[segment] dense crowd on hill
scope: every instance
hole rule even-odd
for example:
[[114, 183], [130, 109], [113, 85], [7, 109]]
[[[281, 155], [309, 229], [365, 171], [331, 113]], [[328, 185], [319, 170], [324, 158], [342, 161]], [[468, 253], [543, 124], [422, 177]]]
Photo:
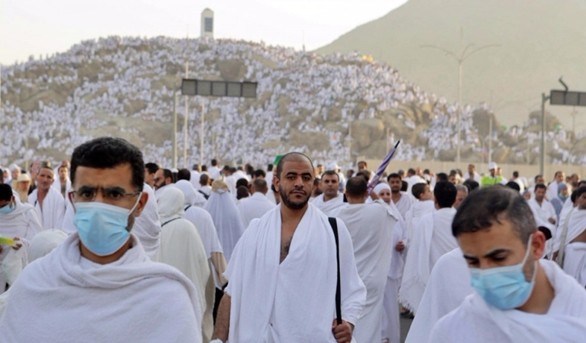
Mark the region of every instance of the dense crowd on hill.
[[[258, 100], [226, 98], [208, 100], [190, 99], [189, 158], [194, 161], [199, 157], [200, 112], [203, 106], [206, 113], [204, 155], [222, 156], [225, 161], [268, 161], [283, 149], [295, 148], [307, 152], [319, 160], [349, 161], [349, 124], [357, 120], [379, 118], [379, 113], [395, 110], [404, 126], [391, 128], [394, 139], [400, 139], [421, 125], [427, 126], [420, 134], [422, 144], [404, 144], [396, 156], [398, 160], [420, 160], [438, 157], [441, 151], [453, 150], [457, 144], [457, 117], [461, 110], [462, 141], [477, 154], [483, 153], [483, 141], [472, 121], [472, 113], [483, 106], [461, 106], [425, 92], [401, 78], [398, 72], [390, 66], [371, 62], [358, 53], [323, 56], [291, 49], [241, 41], [156, 38], [109, 37], [81, 42], [67, 52], [2, 68], [2, 94], [0, 163], [22, 162], [31, 158], [33, 150], [49, 159], [52, 152], [71, 153], [73, 147], [86, 140], [97, 130], [110, 124], [107, 116], [141, 118], [146, 122], [171, 123], [175, 85], [184, 74], [185, 61], [189, 63], [189, 78], [220, 78], [219, 62], [242, 63], [241, 79], [258, 81]], [[154, 141], [135, 126], [122, 124], [118, 131], [141, 140], [147, 159], [171, 164], [171, 137], [165, 137], [162, 143]], [[574, 154], [566, 148], [568, 140], [564, 131], [548, 132], [548, 139], [557, 151], [554, 162], [584, 164], [586, 157]], [[327, 149], [294, 145], [288, 139], [293, 130], [328, 134], [329, 144]], [[431, 105], [431, 122], [422, 122], [399, 107]], [[536, 153], [539, 134], [516, 128], [526, 141], [535, 144], [531, 150], [513, 150], [514, 155]], [[32, 102], [34, 110], [24, 112], [22, 104]], [[183, 130], [178, 134], [179, 150], [183, 150]], [[184, 100], [176, 105], [181, 117], [184, 112]], [[504, 146], [500, 140], [494, 140], [495, 148]]]

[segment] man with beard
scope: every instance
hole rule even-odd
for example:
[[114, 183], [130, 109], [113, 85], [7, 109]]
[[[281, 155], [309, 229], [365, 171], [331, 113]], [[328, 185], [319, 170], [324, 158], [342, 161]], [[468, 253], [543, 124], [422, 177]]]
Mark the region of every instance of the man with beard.
[[402, 184], [402, 180], [401, 176], [397, 173], [391, 173], [387, 178], [388, 183], [391, 189], [392, 200], [401, 214], [403, 219], [405, 219], [406, 213], [411, 209], [413, 202], [413, 198], [406, 192], [401, 191]]
[[337, 280], [336, 241], [327, 217], [308, 202], [313, 187], [314, 171], [311, 159], [300, 153], [289, 153], [280, 160], [273, 179], [273, 184], [280, 194], [281, 204], [259, 219], [253, 220], [235, 247], [225, 275], [229, 281], [225, 295], [222, 299], [217, 319], [214, 342], [268, 342], [351, 342], [354, 325], [360, 317], [366, 297], [366, 290], [357, 272], [351, 238], [343, 221], [337, 220], [339, 244], [340, 287], [342, 320], [340, 324], [334, 319], [336, 287]]

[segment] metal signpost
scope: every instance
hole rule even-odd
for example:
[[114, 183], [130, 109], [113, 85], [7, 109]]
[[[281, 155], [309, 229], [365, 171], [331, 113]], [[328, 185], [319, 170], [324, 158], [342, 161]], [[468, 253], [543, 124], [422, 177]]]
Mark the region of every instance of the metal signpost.
[[582, 106], [586, 106], [586, 92], [580, 92], [570, 91], [567, 85], [563, 81], [560, 76], [559, 82], [564, 86], [565, 90], [550, 90], [550, 95], [548, 96], [544, 93], [542, 93], [541, 120], [542, 127], [541, 128], [541, 143], [540, 166], [540, 174], [545, 177], [545, 133], [546, 129], [545, 116], [545, 104], [549, 99], [550, 105]]
[[[181, 86], [181, 94], [187, 96], [226, 97], [233, 97], [256, 98], [258, 82], [250, 82], [246, 81], [242, 82], [224, 81], [216, 81], [192, 79], [183, 78]], [[205, 111], [202, 105], [200, 136], [200, 167], [204, 162], [203, 158], [204, 142], [204, 127]], [[176, 144], [176, 140], [174, 140], [174, 147]], [[187, 144], [185, 144], [185, 149], [187, 149]], [[188, 137], [186, 133], [184, 137]], [[174, 156], [174, 160], [176, 160], [176, 156]]]

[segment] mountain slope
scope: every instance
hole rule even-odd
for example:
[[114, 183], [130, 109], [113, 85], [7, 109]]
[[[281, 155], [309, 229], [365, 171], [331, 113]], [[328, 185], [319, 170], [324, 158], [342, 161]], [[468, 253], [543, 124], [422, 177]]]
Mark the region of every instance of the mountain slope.
[[[468, 53], [483, 48], [465, 58], [462, 64], [462, 103], [488, 102], [500, 120], [508, 125], [520, 123], [530, 111], [540, 108], [542, 92], [549, 93], [549, 89], [561, 89], [558, 79], [561, 75], [572, 90], [586, 91], [586, 20], [586, 2], [577, 0], [536, 0], [531, 2], [520, 0], [410, 0], [405, 4], [378, 19], [358, 27], [316, 52], [323, 54], [354, 51], [373, 55], [375, 59], [387, 62], [397, 68], [403, 76], [428, 91], [445, 96], [452, 101], [458, 101], [458, 59], [462, 57], [462, 52], [469, 46]], [[558, 115], [566, 127], [570, 126], [567, 108], [552, 106], [549, 110]], [[456, 56], [450, 56], [442, 50], [449, 51]]]

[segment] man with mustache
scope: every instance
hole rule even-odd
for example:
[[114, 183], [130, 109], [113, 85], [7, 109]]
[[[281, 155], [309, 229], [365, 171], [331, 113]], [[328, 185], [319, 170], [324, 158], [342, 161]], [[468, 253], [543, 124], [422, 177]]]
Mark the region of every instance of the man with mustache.
[[217, 319], [214, 342], [278, 342], [352, 342], [353, 325], [360, 319], [366, 296], [366, 290], [358, 275], [354, 258], [351, 238], [343, 221], [337, 221], [339, 244], [342, 322], [338, 323], [334, 318], [336, 304], [335, 299], [337, 278], [336, 243], [328, 218], [308, 201], [313, 189], [314, 169], [311, 160], [301, 153], [289, 153], [280, 160], [273, 179], [273, 184], [280, 194], [281, 204], [259, 219], [254, 219], [242, 236], [235, 248], [226, 273], [229, 283], [221, 303]]

